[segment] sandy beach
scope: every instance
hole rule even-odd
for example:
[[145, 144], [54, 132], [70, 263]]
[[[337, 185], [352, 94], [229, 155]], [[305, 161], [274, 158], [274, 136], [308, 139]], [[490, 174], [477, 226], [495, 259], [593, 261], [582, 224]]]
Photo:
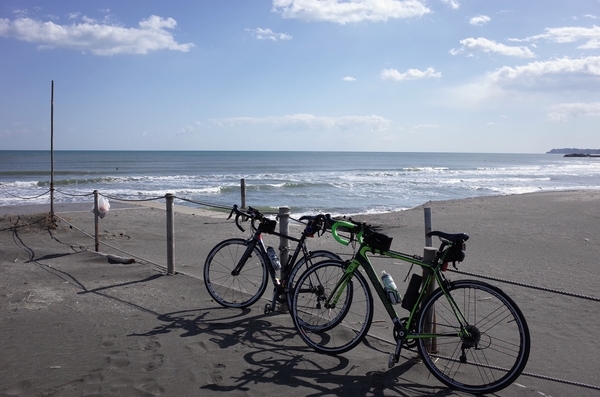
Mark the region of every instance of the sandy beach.
[[[322, 356], [309, 349], [296, 334], [288, 313], [263, 314], [270, 287], [260, 303], [244, 310], [224, 309], [211, 300], [202, 281], [202, 266], [209, 250], [222, 239], [245, 236], [225, 214], [179, 206], [175, 215], [175, 275], [166, 275], [167, 252], [165, 204], [140, 205], [112, 202], [110, 212], [100, 223], [101, 255], [94, 252], [94, 217], [87, 203], [56, 206], [57, 226], [48, 229], [49, 206], [0, 207], [0, 350], [0, 396], [199, 396], [225, 393], [229, 396], [264, 396], [278, 393], [293, 396], [460, 396], [465, 394], [447, 389], [433, 377], [410, 350], [405, 350], [397, 367], [387, 369], [387, 357], [392, 348], [392, 329], [384, 311], [376, 308], [372, 336], [354, 350], [339, 356]], [[600, 336], [598, 255], [600, 251], [600, 191], [566, 191], [433, 202], [402, 212], [354, 217], [382, 227], [393, 239], [393, 249], [421, 255], [425, 244], [423, 207], [431, 208], [433, 230], [468, 233], [467, 257], [458, 270], [497, 278], [489, 283], [499, 286], [512, 297], [524, 313], [531, 331], [532, 349], [525, 373], [512, 385], [494, 395], [503, 396], [599, 396], [600, 350], [595, 337]], [[375, 257], [376, 268], [390, 273], [403, 294], [409, 267]], [[308, 242], [310, 249], [331, 249], [346, 258], [353, 252], [326, 235]], [[107, 254], [134, 259], [135, 264], [114, 263]], [[468, 275], [448, 272], [451, 279], [476, 278]], [[291, 234], [299, 234], [300, 226], [292, 225]], [[272, 237], [264, 238], [274, 246], [279, 243]], [[518, 286], [501, 280], [523, 283]]]

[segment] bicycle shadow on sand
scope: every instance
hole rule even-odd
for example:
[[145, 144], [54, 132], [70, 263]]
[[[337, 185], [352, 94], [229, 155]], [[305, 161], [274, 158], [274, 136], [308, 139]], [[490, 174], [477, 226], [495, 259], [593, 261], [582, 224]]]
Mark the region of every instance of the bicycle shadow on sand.
[[230, 375], [212, 383], [200, 387], [200, 390], [215, 392], [229, 392], [236, 391], [244, 393], [257, 390], [255, 385], [263, 384], [292, 388], [306, 396], [328, 396], [332, 395], [359, 396], [371, 395], [376, 396], [392, 395], [407, 396], [445, 396], [460, 395], [441, 386], [433, 379], [431, 385], [423, 385], [414, 381], [415, 373], [409, 379], [405, 376], [419, 363], [416, 359], [403, 357], [406, 361], [388, 371], [366, 371], [358, 353], [353, 357], [321, 355], [313, 351], [301, 341], [293, 327], [279, 324], [281, 318], [277, 314], [265, 316], [264, 314], [249, 316], [250, 309], [207, 308], [180, 311], [159, 315], [157, 318], [162, 324], [147, 332], [127, 335], [131, 336], [153, 336], [173, 332], [181, 332], [180, 337], [208, 336], [210, 342], [214, 343], [221, 349], [227, 349], [237, 345], [236, 352], [244, 360], [248, 367], [238, 375]]

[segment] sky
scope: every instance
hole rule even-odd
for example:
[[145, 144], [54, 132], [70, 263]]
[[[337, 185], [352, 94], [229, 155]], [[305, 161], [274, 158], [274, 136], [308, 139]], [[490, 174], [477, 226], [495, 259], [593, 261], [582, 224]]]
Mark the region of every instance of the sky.
[[544, 153], [554, 148], [600, 148], [600, 0], [204, 0], [200, 1], [116, 0], [1, 0], [0, 5], [0, 150], [49, 150], [53, 130], [54, 150], [275, 150], [512, 153]]

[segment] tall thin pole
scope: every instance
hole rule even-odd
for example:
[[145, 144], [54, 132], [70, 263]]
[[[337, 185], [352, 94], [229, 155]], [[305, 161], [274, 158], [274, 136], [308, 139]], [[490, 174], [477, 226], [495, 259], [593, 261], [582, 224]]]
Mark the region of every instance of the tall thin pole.
[[53, 139], [54, 135], [53, 122], [54, 96], [54, 82], [52, 79], [51, 90], [51, 173], [50, 190], [50, 194], [51, 202], [50, 204], [51, 220], [54, 221], [54, 148]]

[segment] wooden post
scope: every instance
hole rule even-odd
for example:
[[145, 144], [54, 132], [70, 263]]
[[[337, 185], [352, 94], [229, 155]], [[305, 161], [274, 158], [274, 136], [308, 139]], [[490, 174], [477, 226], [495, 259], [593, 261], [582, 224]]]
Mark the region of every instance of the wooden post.
[[174, 214], [173, 207], [174, 195], [169, 193], [165, 195], [166, 201], [167, 228], [167, 274], [172, 275], [175, 273], [174, 268]]
[[[432, 247], [432, 238], [426, 235], [432, 231], [431, 208], [425, 206], [424, 211], [425, 235], [426, 238], [424, 252], [424, 262], [431, 263], [435, 260], [437, 249]], [[435, 322], [435, 312], [429, 312], [427, 315], [427, 322], [425, 328], [425, 333], [433, 333], [436, 331]], [[426, 345], [429, 352], [433, 353], [437, 352], [437, 345], [435, 339], [425, 339]], [[431, 281], [426, 292], [426, 296], [428, 296], [433, 292], [436, 287], [435, 279]], [[423, 268], [423, 280], [425, 280], [431, 273], [430, 269]]]
[[242, 178], [240, 181], [241, 183], [241, 208], [246, 208], [246, 186], [245, 179]]
[[[426, 324], [424, 330], [427, 333], [436, 333], [436, 316], [435, 311], [431, 311], [427, 313], [427, 317]], [[424, 262], [432, 263], [434, 261], [437, 249], [430, 247], [425, 247], [424, 254]], [[430, 353], [437, 353], [437, 347], [436, 338], [426, 339], [425, 341], [426, 347]], [[429, 296], [433, 292], [436, 287], [436, 283], [433, 279], [431, 283], [430, 283], [426, 292], [426, 296]], [[428, 269], [424, 269], [423, 274], [423, 280], [432, 272]]]
[[424, 212], [425, 230], [426, 242], [425, 246], [428, 247], [432, 247], [432, 239], [431, 237], [427, 237], [427, 233], [431, 232], [432, 230], [431, 214], [431, 210], [428, 206], [424, 208]]
[[[282, 266], [280, 272], [280, 280], [288, 276], [284, 273], [291, 270], [287, 268], [287, 264], [289, 260], [289, 239], [282, 236], [280, 238], [279, 254], [280, 252], [280, 261]], [[279, 221], [279, 233], [285, 236], [289, 236], [289, 227], [290, 207], [279, 207], [278, 215]], [[280, 312], [288, 313], [289, 309], [287, 306], [287, 302], [282, 302], [279, 306]]]
[[95, 251], [98, 252], [99, 250], [99, 214], [98, 209], [99, 203], [98, 190], [94, 190], [93, 195], [94, 193], [94, 208], [95, 230]]
[[[432, 232], [431, 209], [425, 206], [424, 211], [425, 230], [426, 240], [426, 244], [423, 257], [425, 263], [433, 263], [437, 252], [436, 248], [432, 247], [432, 238], [426, 236], [431, 230]], [[434, 311], [430, 311], [427, 315], [427, 320], [424, 331], [427, 333], [436, 333], [436, 328], [435, 323], [436, 319]], [[431, 353], [437, 353], [437, 347], [436, 338], [431, 339], [426, 339], [425, 342], [427, 350]], [[435, 290], [436, 286], [435, 280], [431, 281], [426, 292], [426, 296], [428, 296]], [[423, 268], [423, 278], [424, 282], [431, 273], [430, 269]]]
[[[289, 227], [290, 207], [279, 207], [278, 215], [280, 227], [279, 233], [286, 236], [289, 235]], [[289, 240], [282, 236], [280, 239], [280, 244], [279, 248], [280, 256], [280, 261], [282, 265], [282, 272], [285, 267], [288, 261], [289, 257]], [[283, 273], [281, 276], [283, 277]]]

